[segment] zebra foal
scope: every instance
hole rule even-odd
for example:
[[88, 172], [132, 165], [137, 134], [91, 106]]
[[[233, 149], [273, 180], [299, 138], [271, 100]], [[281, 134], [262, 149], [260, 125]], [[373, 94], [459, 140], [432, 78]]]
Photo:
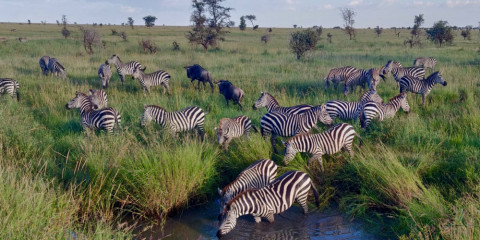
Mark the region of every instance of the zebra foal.
[[226, 235], [236, 226], [237, 218], [244, 215], [251, 214], [257, 223], [261, 222], [261, 218], [264, 217], [270, 222], [274, 222], [274, 215], [286, 211], [295, 201], [300, 204], [306, 214], [308, 211], [307, 199], [310, 188], [313, 188], [314, 196], [318, 207], [318, 192], [315, 188], [309, 176], [305, 173], [297, 171], [289, 171], [279, 177], [265, 187], [258, 189], [244, 191], [228, 202], [225, 207], [222, 214], [224, 216], [216, 236], [220, 238]]
[[224, 145], [225, 150], [228, 150], [229, 143], [234, 139], [232, 138], [238, 138], [249, 133], [252, 128], [257, 132], [259, 131], [252, 125], [251, 121], [248, 117], [244, 116], [239, 116], [231, 119], [229, 118], [222, 118], [219, 123], [219, 126], [215, 128], [217, 136], [217, 141], [220, 145]]
[[132, 61], [127, 63], [123, 63], [118, 55], [114, 54], [106, 61], [108, 64], [112, 64], [116, 66], [117, 72], [121, 79], [122, 85], [124, 85], [126, 75], [132, 75], [135, 68], [137, 67], [141, 67], [141, 64], [136, 61]]
[[441, 72], [438, 71], [433, 73], [425, 79], [419, 79], [412, 76], [405, 76], [401, 78], [399, 82], [400, 84], [400, 92], [402, 93], [407, 91], [418, 94], [422, 94], [422, 107], [425, 108], [425, 99], [428, 95], [432, 89], [434, 85], [438, 83], [444, 85], [442, 86], [447, 86], [447, 82], [442, 78]]
[[146, 68], [141, 69], [141, 65], [137, 65], [134, 69], [132, 73], [132, 78], [138, 80], [143, 89], [145, 95], [145, 91], [150, 93], [150, 87], [152, 86], [156, 86], [161, 85], [163, 88], [163, 93], [164, 95], [167, 90], [169, 95], [170, 94], [170, 90], [169, 85], [170, 75], [166, 72], [162, 70], [157, 71], [149, 74], [147, 74], [144, 72]]
[[6, 94], [10, 95], [11, 98], [14, 98], [16, 96], [17, 101], [21, 100], [20, 99], [20, 95], [19, 91], [18, 91], [20, 87], [19, 83], [15, 80], [10, 78], [0, 78], [0, 94]]
[[372, 119], [378, 116], [379, 120], [382, 121], [386, 118], [393, 118], [398, 110], [401, 108], [407, 113], [411, 110], [407, 100], [405, 93], [402, 93], [389, 100], [388, 104], [384, 104], [375, 102], [368, 102], [364, 104], [362, 111], [360, 114], [360, 123], [362, 128], [367, 128], [370, 123]]
[[276, 112], [288, 114], [299, 114], [303, 113], [308, 110], [309, 110], [314, 106], [305, 104], [288, 107], [284, 107], [280, 106], [278, 102], [270, 93], [266, 92], [261, 92], [261, 96], [257, 100], [252, 107], [255, 110], [260, 109], [258, 108], [266, 107], [268, 113], [269, 112]]

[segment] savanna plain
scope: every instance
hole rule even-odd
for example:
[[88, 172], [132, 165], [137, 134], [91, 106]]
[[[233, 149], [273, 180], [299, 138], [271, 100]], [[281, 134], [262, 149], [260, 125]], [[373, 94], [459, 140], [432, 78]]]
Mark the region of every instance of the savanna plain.
[[[258, 159], [269, 158], [279, 164], [279, 175], [291, 169], [308, 172], [319, 190], [321, 203], [317, 211], [336, 206], [350, 218], [360, 220], [368, 231], [382, 238], [398, 239], [480, 239], [480, 57], [479, 48], [480, 33], [474, 30], [471, 41], [463, 40], [458, 30], [453, 45], [438, 47], [424, 38], [422, 46], [411, 48], [402, 44], [409, 35], [408, 29], [398, 29], [400, 38], [390, 29], [385, 29], [378, 38], [372, 29], [359, 29], [355, 40], [350, 40], [340, 29], [324, 29], [316, 48], [299, 61], [289, 49], [289, 36], [298, 29], [272, 29], [269, 43], [259, 41], [268, 29], [241, 31], [233, 27], [218, 48], [205, 51], [188, 43], [184, 35], [190, 27], [151, 27], [96, 26], [102, 41], [94, 47], [92, 56], [85, 52], [81, 30], [75, 25], [67, 26], [73, 34], [67, 39], [62, 38], [60, 26], [52, 25], [2, 23], [0, 29], [0, 77], [16, 79], [20, 84], [20, 102], [4, 95], [0, 100], [0, 239], [62, 239], [76, 237], [83, 239], [117, 239], [134, 238], [138, 233], [136, 222], [159, 224], [186, 208], [215, 200], [218, 194], [216, 189], [229, 183], [246, 167]], [[345, 97], [341, 90], [325, 89], [323, 80], [331, 68], [350, 65], [359, 68], [379, 68], [389, 60], [399, 61], [405, 66], [411, 66], [415, 57], [432, 56], [438, 60], [435, 70], [440, 70], [448, 86], [436, 85], [427, 98], [425, 109], [421, 108], [421, 96], [408, 93], [407, 98], [411, 107], [410, 114], [399, 111], [395, 117], [382, 122], [374, 121], [366, 132], [358, 122], [350, 121], [364, 141], [354, 140], [354, 158], [345, 153], [324, 156], [325, 173], [316, 165], [307, 168], [308, 154], [299, 154], [286, 167], [282, 162], [282, 155], [273, 154], [270, 142], [254, 132], [249, 138], [234, 139], [227, 152], [217, 145], [214, 128], [221, 118], [247, 115], [258, 129], [266, 109], [254, 110], [250, 108], [264, 90], [271, 93], [283, 107], [299, 104], [319, 105], [334, 99], [357, 101], [361, 93], [358, 89]], [[99, 131], [87, 138], [81, 126], [79, 110], [65, 110], [65, 104], [75, 96], [75, 92], [102, 88], [96, 71], [112, 54], [118, 54], [123, 62], [137, 60], [151, 72], [165, 69], [172, 77], [170, 81], [171, 95], [163, 95], [161, 87], [155, 87], [145, 96], [139, 82], [127, 77], [125, 85], [121, 85], [118, 74], [114, 71], [107, 92], [110, 106], [116, 108], [122, 115], [122, 130], [112, 135]], [[206, 111], [206, 138], [203, 143], [193, 134], [178, 134], [174, 137], [154, 123], [142, 129], [140, 122], [144, 104], [156, 104], [172, 112], [195, 104]], [[228, 107], [216, 87], [214, 93], [190, 83], [183, 66], [199, 64], [210, 72], [215, 80], [227, 79], [245, 91], [244, 110], [231, 103]], [[57, 58], [67, 69], [67, 79], [42, 75], [38, 62], [43, 55]], [[399, 93], [399, 88], [390, 74], [376, 89], [385, 102]], [[145, 53], [138, 43], [143, 39], [151, 39], [158, 47], [156, 54]], [[111, 34], [113, 29], [127, 33], [127, 41]], [[179, 51], [172, 48], [174, 40], [180, 45]], [[326, 33], [332, 33], [332, 42], [327, 42]], [[27, 38], [26, 42], [18, 42], [18, 37]], [[328, 128], [320, 124], [320, 132]], [[277, 148], [284, 149], [279, 140]]]

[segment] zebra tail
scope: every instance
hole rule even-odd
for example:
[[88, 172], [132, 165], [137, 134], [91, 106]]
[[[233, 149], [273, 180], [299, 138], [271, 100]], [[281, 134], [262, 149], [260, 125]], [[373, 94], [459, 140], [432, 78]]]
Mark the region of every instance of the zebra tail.
[[119, 131], [121, 128], [121, 118], [120, 114], [117, 113], [116, 117], [115, 115], [115, 125], [117, 130]]
[[259, 132], [257, 128], [252, 124], [251, 126], [253, 130], [257, 133]]
[[20, 94], [17, 89], [16, 94], [17, 101], [20, 101]]
[[318, 208], [320, 204], [319, 201], [319, 196], [318, 191], [312, 181], [311, 184], [314, 195], [315, 199], [315, 203]]

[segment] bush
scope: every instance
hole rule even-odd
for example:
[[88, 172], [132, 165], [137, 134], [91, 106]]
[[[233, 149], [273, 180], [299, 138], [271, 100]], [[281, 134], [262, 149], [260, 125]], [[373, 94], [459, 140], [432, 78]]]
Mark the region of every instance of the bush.
[[453, 34], [452, 29], [449, 25], [448, 27], [448, 23], [449, 22], [440, 20], [440, 21], [434, 23], [433, 27], [430, 29], [426, 31], [429, 39], [440, 46], [441, 47], [443, 43], [452, 43], [454, 38]]
[[299, 60], [306, 52], [311, 50], [314, 49], [318, 41], [318, 36], [316, 32], [311, 29], [305, 29], [307, 30], [298, 31], [294, 33], [291, 34], [290, 41], [290, 47], [292, 52], [296, 54], [297, 60]]
[[145, 53], [148, 49], [150, 52], [151, 53], [156, 53], [157, 49], [156, 44], [152, 41], [149, 39], [142, 39], [139, 43], [143, 49]]
[[127, 36], [126, 32], [123, 32], [123, 31], [118, 35], [124, 40], [122, 41], [127, 41]]
[[268, 43], [269, 39], [270, 41], [270, 35], [266, 34], [262, 36], [261, 37], [261, 41], [265, 43], [265, 44]]
[[179, 45], [175, 40], [172, 44], [174, 52], [175, 51], [176, 51], [180, 50], [180, 46]]

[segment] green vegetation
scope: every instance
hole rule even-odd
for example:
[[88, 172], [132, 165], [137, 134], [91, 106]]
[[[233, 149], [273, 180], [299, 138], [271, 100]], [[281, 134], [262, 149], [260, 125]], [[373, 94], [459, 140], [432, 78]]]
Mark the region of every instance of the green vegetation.
[[[132, 236], [133, 223], [140, 219], [164, 222], [166, 215], [192, 204], [216, 198], [216, 188], [226, 184], [248, 165], [261, 158], [271, 158], [279, 164], [281, 173], [294, 169], [308, 172], [315, 181], [321, 194], [323, 207], [336, 202], [351, 218], [361, 218], [374, 233], [387, 238], [405, 238], [479, 239], [480, 209], [480, 151], [480, 56], [477, 52], [479, 36], [472, 33], [472, 41], [455, 38], [453, 44], [440, 48], [428, 41], [419, 48], [411, 49], [389, 29], [384, 29], [380, 38], [374, 37], [374, 31], [356, 29], [355, 40], [350, 41], [340, 29], [327, 29], [335, 41], [320, 39], [314, 51], [310, 51], [299, 62], [289, 48], [289, 38], [294, 29], [276, 29], [270, 33], [269, 45], [262, 44], [260, 40], [265, 31], [243, 31], [232, 28], [220, 48], [207, 50], [189, 45], [185, 35], [190, 27], [120, 27], [129, 37], [127, 42], [111, 34], [110, 27], [96, 27], [103, 45], [93, 45], [93, 53], [89, 55], [84, 51], [82, 30], [70, 24], [70, 37], [66, 39], [60, 33], [62, 26], [31, 24], [0, 24], [0, 31], [7, 40], [0, 43], [0, 77], [12, 77], [20, 82], [21, 102], [5, 97], [1, 98], [0, 123], [0, 239], [64, 239], [74, 235], [92, 239], [128, 238]], [[349, 65], [361, 68], [379, 67], [392, 58], [409, 67], [418, 56], [434, 56], [438, 61], [437, 67], [449, 84], [445, 87], [437, 85], [428, 96], [425, 109], [421, 109], [421, 96], [408, 94], [411, 113], [399, 112], [394, 119], [372, 123], [369, 132], [361, 130], [357, 121], [354, 126], [363, 139], [362, 145], [356, 140], [355, 158], [350, 159], [346, 153], [324, 157], [325, 174], [320, 174], [319, 169], [305, 167], [308, 156], [299, 154], [288, 166], [283, 166], [280, 155], [272, 155], [270, 142], [261, 138], [259, 134], [233, 141], [227, 154], [216, 144], [214, 128], [221, 118], [248, 115], [258, 128], [265, 109], [240, 111], [236, 106], [227, 107], [222, 96], [204, 89], [197, 90], [186, 77], [184, 66], [198, 63], [210, 72], [215, 80], [227, 79], [245, 91], [244, 106], [250, 106], [259, 96], [261, 91], [269, 91], [283, 105], [320, 104], [332, 99], [345, 99], [340, 91], [324, 90], [323, 79], [331, 68]], [[171, 95], [163, 95], [161, 87], [154, 88], [145, 97], [139, 83], [128, 78], [124, 87], [115, 72], [107, 90], [109, 105], [119, 110], [122, 115], [123, 130], [111, 136], [101, 131], [88, 139], [82, 130], [78, 110], [65, 110], [65, 105], [77, 91], [87, 92], [91, 88], [100, 88], [101, 84], [97, 74], [98, 67], [115, 52], [124, 61], [137, 60], [151, 72], [161, 69], [171, 74]], [[140, 119], [144, 104], [156, 104], [171, 111], [195, 104], [206, 111], [206, 141], [202, 143], [192, 134], [178, 134], [175, 138], [155, 124], [140, 128]], [[42, 76], [38, 61], [43, 54], [55, 57], [66, 67], [68, 79]], [[386, 82], [381, 82], [378, 91], [385, 101], [399, 93], [392, 76], [388, 76]], [[149, 39], [156, 44], [157, 54], [146, 54], [138, 43], [143, 39]], [[347, 95], [346, 100], [355, 101], [361, 93]], [[172, 41], [182, 45], [181, 50], [172, 50]], [[409, 29], [395, 29], [408, 37]], [[18, 42], [19, 37], [27, 38], [28, 42]]]

